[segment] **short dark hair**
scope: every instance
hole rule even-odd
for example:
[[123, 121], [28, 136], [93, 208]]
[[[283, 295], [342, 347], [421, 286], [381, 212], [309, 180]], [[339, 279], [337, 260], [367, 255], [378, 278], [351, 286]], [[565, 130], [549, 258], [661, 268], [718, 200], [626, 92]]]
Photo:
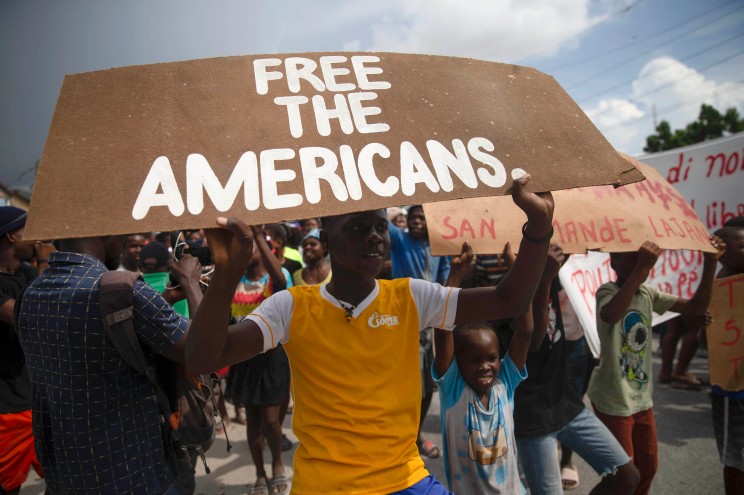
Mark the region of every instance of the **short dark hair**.
[[409, 221], [412, 214], [412, 212], [416, 209], [421, 209], [423, 214], [423, 206], [420, 204], [416, 204], [408, 207], [407, 215], [407, 219], [409, 219]]
[[287, 242], [287, 232], [284, 226], [275, 222], [274, 224], [267, 224], [264, 226], [264, 230], [267, 231], [272, 238], [281, 240], [282, 244], [286, 246]]
[[726, 227], [731, 227], [744, 228], [744, 216], [739, 216], [731, 219], [725, 222], [723, 226]]
[[498, 335], [493, 326], [486, 322], [476, 322], [456, 326], [453, 331], [454, 347], [455, 352], [457, 351], [464, 337], [468, 334], [478, 331], [491, 331], [498, 339]]

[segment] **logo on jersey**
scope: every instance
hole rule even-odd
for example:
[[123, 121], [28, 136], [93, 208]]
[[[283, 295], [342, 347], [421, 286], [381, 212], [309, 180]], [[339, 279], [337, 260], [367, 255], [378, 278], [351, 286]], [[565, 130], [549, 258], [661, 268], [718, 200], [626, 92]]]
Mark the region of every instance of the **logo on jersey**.
[[368, 320], [369, 327], [373, 328], [377, 328], [381, 326], [389, 326], [387, 327], [397, 326], [399, 323], [398, 316], [384, 315], [374, 312]]

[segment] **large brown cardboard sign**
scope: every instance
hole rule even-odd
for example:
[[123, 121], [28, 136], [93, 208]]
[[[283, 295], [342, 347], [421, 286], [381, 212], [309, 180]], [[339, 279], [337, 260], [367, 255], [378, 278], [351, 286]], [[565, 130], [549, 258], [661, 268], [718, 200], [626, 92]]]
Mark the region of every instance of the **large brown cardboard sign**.
[[[566, 253], [585, 253], [588, 249], [606, 252], [636, 251], [644, 241], [651, 240], [663, 248], [713, 251], [707, 232], [694, 210], [655, 169], [632, 158], [622, 155], [630, 163], [636, 166], [647, 180], [620, 187], [600, 186], [553, 192], [555, 202], [553, 242], [559, 243]], [[517, 247], [521, 239], [521, 228], [526, 219], [524, 213], [516, 207], [508, 196], [442, 202], [424, 205], [432, 254], [459, 254], [463, 241], [469, 241], [476, 253], [501, 253], [506, 241]]]
[[709, 310], [712, 314], [713, 320], [706, 331], [707, 336], [710, 376], [711, 383], [729, 391], [736, 391], [744, 389], [744, 334], [744, 305], [740, 303], [744, 300], [744, 274], [716, 280], [714, 284], [712, 300]]
[[381, 53], [310, 53], [231, 57], [131, 67], [66, 76], [44, 150], [32, 198], [27, 234], [32, 238], [56, 238], [212, 226], [217, 215], [236, 215], [256, 223], [348, 212], [394, 205], [506, 194], [513, 179], [526, 171], [532, 174], [531, 190], [540, 191], [603, 184], [623, 184], [641, 179], [633, 168], [623, 161], [555, 80], [530, 68], [459, 58]]

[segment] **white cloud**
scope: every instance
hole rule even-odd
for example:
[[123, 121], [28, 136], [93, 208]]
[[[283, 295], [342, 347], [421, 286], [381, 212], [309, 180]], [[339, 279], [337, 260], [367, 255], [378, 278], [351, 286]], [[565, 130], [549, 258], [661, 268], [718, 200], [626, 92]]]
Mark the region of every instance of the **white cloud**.
[[656, 111], [656, 121], [667, 120], [673, 129], [685, 127], [689, 123], [697, 119], [701, 104], [706, 103], [722, 111], [734, 106], [741, 111], [744, 107], [744, 85], [731, 82], [720, 83], [706, 78], [703, 74], [670, 57], [660, 57], [652, 60], [643, 66], [631, 86], [632, 90], [631, 95], [627, 98], [604, 99], [585, 110], [587, 114], [616, 148], [630, 154], [640, 154], [645, 143], [646, 136], [655, 132], [651, 116]]
[[604, 18], [600, 16], [592, 16], [589, 12], [589, 0], [553, 0], [549, 2], [533, 0], [402, 0], [400, 12], [393, 16], [389, 15], [372, 25], [372, 42], [368, 49], [372, 51], [386, 51], [464, 56], [493, 60], [515, 60], [539, 53], [544, 54], [557, 50], [561, 44], [579, 35]]
[[640, 129], [636, 122], [646, 114], [633, 103], [624, 99], [606, 99], [600, 101], [597, 105], [586, 110], [587, 115], [597, 126], [616, 149], [631, 154], [637, 154], [638, 150], [634, 149], [639, 137]]

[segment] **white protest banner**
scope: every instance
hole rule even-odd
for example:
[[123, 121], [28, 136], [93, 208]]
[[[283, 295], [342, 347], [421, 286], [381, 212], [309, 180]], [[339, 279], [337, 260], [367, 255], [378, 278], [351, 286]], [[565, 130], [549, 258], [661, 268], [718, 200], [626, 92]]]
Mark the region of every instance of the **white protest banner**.
[[[596, 293], [601, 285], [616, 280], [616, 275], [610, 264], [610, 254], [595, 252], [571, 255], [559, 273], [561, 283], [582, 325], [588, 345], [595, 357], [599, 357], [600, 344], [596, 324]], [[698, 284], [699, 275], [695, 267], [702, 265], [703, 253], [699, 251], [677, 250], [664, 250], [649, 274], [645, 284], [664, 292], [688, 299], [693, 296]], [[677, 313], [667, 312], [663, 315], [653, 314], [652, 322], [655, 326], [679, 315]]]
[[26, 234], [30, 239], [72, 237], [213, 226], [216, 215], [239, 215], [252, 224], [327, 215], [419, 202], [508, 194], [513, 179], [531, 173], [531, 192], [606, 184], [628, 184], [643, 177], [619, 155], [553, 78], [530, 68], [461, 58], [383, 53], [308, 53], [230, 57], [120, 68], [65, 77], [35, 183]]
[[639, 160], [652, 166], [671, 184], [680, 192], [693, 207], [703, 222], [707, 230], [711, 232], [719, 228], [728, 220], [734, 217], [744, 215], [744, 131], [730, 136], [668, 151], [638, 157]]

